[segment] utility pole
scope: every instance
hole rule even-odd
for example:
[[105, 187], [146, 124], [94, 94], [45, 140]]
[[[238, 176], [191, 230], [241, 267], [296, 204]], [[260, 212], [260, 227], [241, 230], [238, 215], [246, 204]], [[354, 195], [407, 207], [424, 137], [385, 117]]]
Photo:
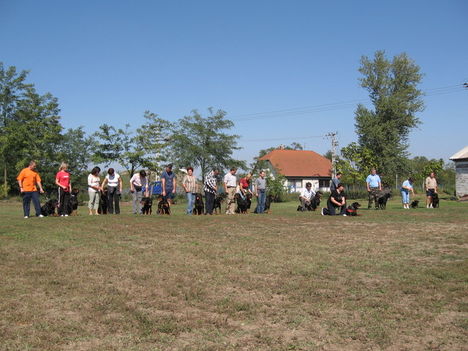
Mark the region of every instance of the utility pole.
[[324, 136], [331, 139], [332, 163], [332, 177], [334, 178], [336, 175], [336, 149], [338, 145], [337, 136], [337, 132], [331, 132], [327, 134]]

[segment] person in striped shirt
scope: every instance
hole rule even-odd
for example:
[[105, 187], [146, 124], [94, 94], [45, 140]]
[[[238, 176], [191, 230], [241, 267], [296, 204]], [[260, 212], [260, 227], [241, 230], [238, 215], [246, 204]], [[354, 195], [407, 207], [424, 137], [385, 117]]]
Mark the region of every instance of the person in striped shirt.
[[217, 177], [219, 174], [219, 170], [217, 169], [213, 169], [205, 178], [204, 184], [205, 198], [206, 200], [205, 215], [208, 214], [212, 215], [213, 213], [214, 202], [216, 194], [218, 189], [217, 184]]

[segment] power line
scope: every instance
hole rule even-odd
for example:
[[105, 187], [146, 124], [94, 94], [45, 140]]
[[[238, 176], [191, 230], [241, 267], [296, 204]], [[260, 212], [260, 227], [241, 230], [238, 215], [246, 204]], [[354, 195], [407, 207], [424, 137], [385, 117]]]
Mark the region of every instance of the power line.
[[324, 135], [317, 135], [319, 136], [315, 136], [297, 137], [280, 137], [276, 138], [258, 139], [242, 139], [241, 137], [242, 142], [259, 142], [272, 141], [291, 140], [301, 140], [317, 138], [322, 138], [326, 136]]
[[[299, 116], [312, 113], [323, 112], [353, 108], [357, 102], [358, 103], [371, 102], [368, 98], [364, 99], [358, 99], [347, 101], [323, 104], [289, 108], [287, 109], [274, 110], [270, 111], [235, 115], [230, 118], [232, 120], [238, 122], [284, 117]], [[467, 86], [465, 84], [458, 84], [427, 89], [424, 92], [426, 96], [433, 96], [449, 94], [464, 91]]]

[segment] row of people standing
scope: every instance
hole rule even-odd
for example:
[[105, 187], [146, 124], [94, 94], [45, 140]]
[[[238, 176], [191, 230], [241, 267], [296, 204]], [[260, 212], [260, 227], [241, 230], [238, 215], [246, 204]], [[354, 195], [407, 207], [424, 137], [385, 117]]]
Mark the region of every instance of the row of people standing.
[[[226, 202], [226, 214], [231, 215], [236, 213], [236, 201], [235, 197], [237, 193], [240, 197], [244, 198], [250, 195], [254, 195], [257, 199], [257, 207], [255, 213], [259, 214], [264, 213], [266, 198], [266, 173], [262, 170], [260, 172], [258, 177], [252, 185], [251, 183], [252, 175], [249, 173], [238, 181], [236, 176], [237, 170], [234, 166], [224, 177], [223, 180], [224, 190], [227, 195]], [[206, 185], [205, 187], [205, 193], [206, 191]]]

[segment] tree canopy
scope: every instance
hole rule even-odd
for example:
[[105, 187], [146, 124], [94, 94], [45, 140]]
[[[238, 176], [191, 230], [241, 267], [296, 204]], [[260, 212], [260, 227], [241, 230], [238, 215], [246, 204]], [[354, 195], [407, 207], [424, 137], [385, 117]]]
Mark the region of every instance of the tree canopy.
[[179, 166], [186, 167], [191, 166], [200, 168], [202, 173], [202, 179], [204, 180], [205, 175], [213, 168], [225, 169], [230, 167], [245, 168], [245, 162], [233, 158], [233, 152], [240, 149], [237, 142], [239, 136], [234, 134], [229, 134], [227, 131], [233, 127], [234, 123], [225, 117], [227, 112], [220, 110], [215, 111], [209, 107], [207, 117], [203, 117], [197, 110], [193, 110], [191, 115], [183, 117], [174, 127], [171, 142], [171, 152], [172, 158]]

